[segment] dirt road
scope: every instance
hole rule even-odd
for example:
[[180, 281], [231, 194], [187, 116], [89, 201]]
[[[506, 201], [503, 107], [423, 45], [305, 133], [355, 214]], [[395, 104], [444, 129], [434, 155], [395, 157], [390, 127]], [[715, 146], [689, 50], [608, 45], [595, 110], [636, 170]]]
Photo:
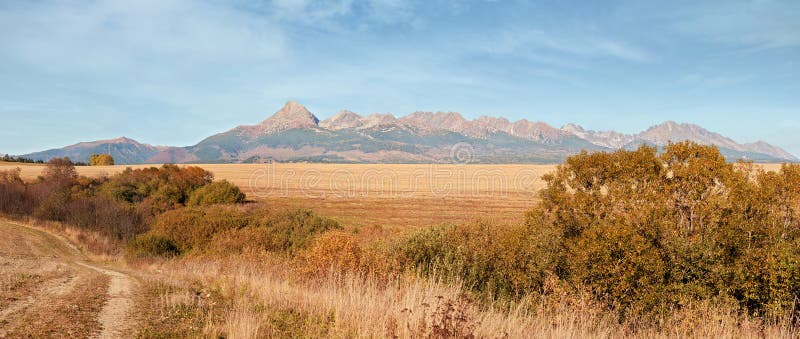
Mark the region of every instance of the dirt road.
[[129, 314], [133, 303], [132, 295], [137, 282], [125, 273], [106, 268], [90, 260], [65, 239], [40, 229], [6, 221], [0, 221], [0, 337], [89, 337], [112, 338], [123, 337], [131, 327]]

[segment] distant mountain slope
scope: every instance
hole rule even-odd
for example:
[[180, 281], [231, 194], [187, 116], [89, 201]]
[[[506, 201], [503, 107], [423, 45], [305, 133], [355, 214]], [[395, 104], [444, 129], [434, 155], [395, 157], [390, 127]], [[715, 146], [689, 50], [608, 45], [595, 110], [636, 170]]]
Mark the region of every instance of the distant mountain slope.
[[747, 159], [755, 161], [766, 162], [798, 161], [798, 158], [782, 149], [762, 141], [746, 144], [740, 144], [729, 138], [707, 130], [697, 125], [668, 121], [654, 126], [640, 133], [631, 135], [623, 134], [613, 131], [587, 131], [579, 126], [572, 124], [564, 126], [562, 130], [572, 133], [597, 145], [613, 148], [635, 148], [642, 144], [661, 146], [667, 145], [670, 141], [674, 142], [687, 140], [708, 145], [716, 145], [727, 158], [732, 160], [739, 159]]
[[798, 161], [796, 157], [780, 148], [761, 141], [749, 144], [739, 144], [728, 138], [695, 125], [677, 123], [669, 121], [652, 127], [638, 134], [624, 134], [613, 131], [591, 131], [570, 123], [559, 129], [542, 122], [523, 120], [513, 122], [501, 117], [482, 117], [469, 121], [456, 112], [417, 112], [399, 118], [389, 114], [373, 114], [366, 116], [344, 110], [322, 121], [301, 104], [291, 101], [272, 115], [257, 125], [242, 125], [207, 138], [195, 145], [186, 147], [155, 147], [124, 138], [77, 144], [63, 148], [25, 155], [32, 158], [46, 160], [53, 157], [67, 156], [84, 162], [92, 153], [104, 153], [110, 150], [119, 163], [167, 163], [295, 161], [357, 163], [430, 163], [453, 162], [498, 163], [555, 163], [581, 151], [609, 151], [622, 148], [635, 148], [642, 144], [662, 146], [671, 141], [691, 140], [699, 143], [717, 145], [726, 157], [732, 160], [744, 158], [760, 162]]
[[116, 164], [131, 164], [144, 163], [154, 156], [170, 149], [170, 147], [154, 146], [140, 143], [134, 140], [124, 137], [114, 139], [93, 141], [91, 142], [83, 142], [57, 149], [53, 149], [24, 155], [24, 157], [30, 158], [36, 160], [47, 160], [58, 157], [68, 157], [74, 161], [89, 162], [89, 158], [92, 154], [99, 153], [107, 153], [112, 155]]

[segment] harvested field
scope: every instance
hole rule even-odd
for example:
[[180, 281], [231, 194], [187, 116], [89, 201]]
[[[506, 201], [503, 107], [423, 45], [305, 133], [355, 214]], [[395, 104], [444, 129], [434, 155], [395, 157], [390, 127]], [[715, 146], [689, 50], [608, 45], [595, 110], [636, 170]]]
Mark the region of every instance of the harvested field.
[[[269, 202], [278, 207], [310, 208], [320, 213], [351, 225], [375, 225], [392, 228], [414, 227], [445, 223], [458, 223], [481, 219], [512, 223], [519, 221], [535, 201], [537, 191], [543, 187], [541, 176], [553, 170], [556, 165], [448, 165], [414, 164], [385, 165], [379, 164], [323, 164], [288, 163], [284, 164], [203, 164], [197, 165], [213, 173], [217, 179], [227, 179], [242, 188], [250, 198]], [[149, 167], [155, 165], [76, 167], [80, 175], [95, 176], [116, 174], [128, 167], [136, 168]], [[45, 166], [38, 164], [0, 163], [0, 170], [20, 167], [24, 180], [34, 180]], [[760, 165], [769, 170], [779, 169], [779, 164]]]

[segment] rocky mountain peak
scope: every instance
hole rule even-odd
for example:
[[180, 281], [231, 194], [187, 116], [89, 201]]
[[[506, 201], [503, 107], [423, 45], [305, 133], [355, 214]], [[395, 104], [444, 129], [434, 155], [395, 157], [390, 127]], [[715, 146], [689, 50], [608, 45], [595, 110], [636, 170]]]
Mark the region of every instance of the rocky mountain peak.
[[615, 131], [603, 131], [587, 130], [576, 124], [570, 123], [563, 126], [561, 130], [568, 133], [590, 142], [593, 144], [613, 149], [619, 149], [623, 147], [634, 140], [634, 135], [623, 134]]
[[117, 143], [135, 143], [136, 141], [132, 139], [131, 139], [124, 136], [116, 138], [107, 140], [110, 142]]
[[288, 101], [284, 106], [270, 117], [263, 121], [259, 124], [254, 126], [240, 126], [236, 128], [244, 135], [251, 137], [265, 134], [269, 134], [292, 129], [304, 129], [317, 127], [319, 123], [319, 119], [304, 106], [294, 101]]
[[658, 128], [665, 128], [670, 131], [672, 131], [678, 129], [682, 127], [690, 127], [689, 124], [679, 124], [674, 121], [667, 121], [655, 127]]
[[467, 132], [471, 127], [470, 123], [459, 113], [455, 112], [437, 112], [437, 113], [417, 111], [407, 116], [399, 119], [405, 124], [420, 130], [425, 130], [429, 131], [434, 130], [447, 130], [459, 133]]
[[367, 128], [384, 125], [391, 125], [397, 123], [397, 118], [393, 115], [389, 113], [386, 114], [374, 113], [362, 119], [364, 123], [362, 127]]
[[510, 127], [511, 123], [508, 119], [502, 117], [498, 117], [482, 116], [475, 120], [475, 123], [478, 124], [488, 130], [493, 132], [496, 131], [504, 131]]
[[314, 115], [304, 106], [294, 101], [289, 101], [271, 117], [264, 121], [262, 124], [270, 122], [286, 122], [299, 127], [307, 127], [316, 126], [320, 120]]
[[567, 133], [555, 128], [544, 122], [532, 122], [526, 119], [522, 119], [511, 124], [509, 134], [531, 140], [547, 143], [557, 140], [569, 133]]
[[784, 150], [779, 147], [774, 146], [766, 142], [760, 140], [753, 143], [747, 143], [742, 145], [746, 150], [758, 153], [768, 154], [785, 159], [793, 161], [798, 161], [799, 159], [792, 154]]
[[354, 128], [360, 127], [364, 125], [363, 117], [351, 111], [347, 110], [343, 110], [331, 117], [320, 122], [319, 126], [326, 129], [335, 130]]
[[569, 123], [560, 128], [564, 131], [572, 133], [583, 133], [587, 131], [581, 126], [573, 123]]
[[673, 121], [667, 121], [661, 124], [656, 125], [637, 135], [637, 138], [651, 142], [657, 145], [665, 145], [670, 142], [682, 141], [687, 140], [703, 144], [711, 144], [739, 151], [744, 150], [742, 146], [730, 139], [721, 135], [707, 130], [697, 125], [685, 123], [679, 124]]

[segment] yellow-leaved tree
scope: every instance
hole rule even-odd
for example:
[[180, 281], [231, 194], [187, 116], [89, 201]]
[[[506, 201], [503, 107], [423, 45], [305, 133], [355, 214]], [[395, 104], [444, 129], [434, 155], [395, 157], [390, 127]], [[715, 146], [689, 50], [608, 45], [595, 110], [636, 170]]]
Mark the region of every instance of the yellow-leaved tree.
[[90, 157], [90, 165], [93, 166], [110, 166], [115, 164], [112, 156], [108, 154], [92, 154]]

